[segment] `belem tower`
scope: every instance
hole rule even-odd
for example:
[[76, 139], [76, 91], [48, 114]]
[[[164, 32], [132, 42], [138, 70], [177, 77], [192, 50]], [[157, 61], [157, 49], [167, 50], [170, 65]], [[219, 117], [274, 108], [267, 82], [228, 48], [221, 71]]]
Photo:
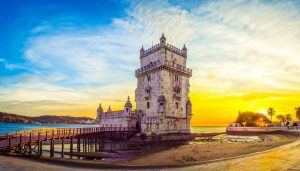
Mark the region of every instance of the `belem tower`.
[[190, 89], [189, 79], [192, 75], [192, 70], [186, 67], [187, 55], [187, 49], [185, 45], [180, 49], [168, 44], [163, 33], [159, 43], [146, 50], [142, 47], [140, 51], [140, 68], [135, 71], [135, 75], [137, 79], [137, 87], [135, 91], [135, 98], [136, 108], [134, 111], [129, 96], [124, 106], [124, 110], [116, 111], [112, 111], [110, 105], [107, 112], [103, 112], [103, 108], [100, 104], [97, 110], [97, 117], [101, 127], [135, 127], [147, 135], [155, 134], [159, 135], [173, 133], [190, 133], [190, 122], [192, 114], [192, 106], [189, 95]]

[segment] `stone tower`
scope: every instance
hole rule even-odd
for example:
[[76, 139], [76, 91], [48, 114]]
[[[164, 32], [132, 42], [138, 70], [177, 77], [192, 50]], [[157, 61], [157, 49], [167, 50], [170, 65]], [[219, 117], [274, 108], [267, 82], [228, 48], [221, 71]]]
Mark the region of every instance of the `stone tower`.
[[141, 118], [141, 132], [148, 134], [186, 133], [190, 132], [190, 121], [192, 113], [192, 105], [189, 96], [189, 87], [190, 89], [189, 79], [192, 75], [192, 70], [186, 67], [187, 53], [187, 49], [185, 44], [182, 49], [177, 48], [167, 43], [164, 33], [160, 39], [160, 43], [155, 45], [147, 50], [142, 47], [140, 51], [140, 67], [142, 68], [136, 70], [135, 74], [137, 78], [136, 99], [135, 97], [136, 105], [136, 112]]

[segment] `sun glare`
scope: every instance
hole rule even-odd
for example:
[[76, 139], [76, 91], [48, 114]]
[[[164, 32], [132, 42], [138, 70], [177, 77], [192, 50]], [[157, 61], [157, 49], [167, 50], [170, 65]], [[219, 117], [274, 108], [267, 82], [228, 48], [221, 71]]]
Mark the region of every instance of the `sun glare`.
[[262, 114], [267, 115], [267, 111], [263, 109], [259, 110], [258, 112]]

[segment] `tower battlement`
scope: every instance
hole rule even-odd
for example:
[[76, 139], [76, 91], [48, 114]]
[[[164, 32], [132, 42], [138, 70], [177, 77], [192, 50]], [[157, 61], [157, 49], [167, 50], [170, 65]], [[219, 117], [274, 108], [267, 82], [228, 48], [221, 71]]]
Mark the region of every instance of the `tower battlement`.
[[144, 50], [143, 47], [140, 52], [140, 58], [142, 58], [157, 51], [162, 49], [165, 48], [165, 49], [182, 56], [185, 57], [187, 57], [187, 50], [185, 46], [181, 49], [174, 46], [168, 43], [166, 43], [166, 38], [164, 42], [161, 41], [160, 43], [154, 45], [148, 49]]
[[179, 64], [174, 64], [170, 61], [166, 61], [160, 62], [159, 60], [157, 61], [152, 62], [147, 65], [140, 68], [135, 71], [135, 74], [137, 78], [143, 75], [143, 74], [147, 74], [149, 72], [153, 72], [157, 70], [161, 70], [165, 69], [174, 70], [174, 72], [178, 72], [180, 74], [187, 75], [185, 76], [191, 77], [192, 75], [192, 69], [185, 67]]

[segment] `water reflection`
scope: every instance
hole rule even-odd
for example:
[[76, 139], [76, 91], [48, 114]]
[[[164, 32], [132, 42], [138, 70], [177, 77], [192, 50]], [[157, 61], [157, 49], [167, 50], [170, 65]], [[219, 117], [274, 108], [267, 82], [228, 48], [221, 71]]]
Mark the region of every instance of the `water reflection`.
[[[80, 154], [77, 150], [77, 143], [73, 144], [73, 152], [70, 152], [70, 144], [66, 143], [64, 145], [64, 158], [78, 159], [91, 160], [97, 160], [113, 162], [114, 161], [126, 161], [137, 158], [141, 156], [166, 150], [179, 147], [181, 145], [188, 144], [188, 141], [173, 141], [157, 142], [153, 143], [149, 142], [114, 142], [110, 141], [102, 142], [96, 142], [92, 140], [89, 140], [88, 146], [84, 146], [81, 142], [80, 149]], [[62, 146], [58, 140], [55, 146], [55, 152], [54, 157], [61, 157]], [[44, 151], [43, 155], [49, 155], [49, 151], [50, 147], [49, 145], [43, 145]]]

